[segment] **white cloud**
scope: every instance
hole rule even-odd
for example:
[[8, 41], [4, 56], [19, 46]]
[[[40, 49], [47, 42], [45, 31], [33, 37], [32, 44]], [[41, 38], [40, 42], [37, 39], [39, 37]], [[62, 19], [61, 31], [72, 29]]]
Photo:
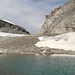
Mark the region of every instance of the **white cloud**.
[[11, 21], [14, 22], [14, 23], [22, 26], [28, 30], [32, 33], [35, 33], [41, 26], [42, 25], [45, 18], [44, 18], [46, 14], [49, 14], [51, 10], [52, 10], [57, 7], [63, 4], [69, 0], [64, 1], [66, 0], [61, 1], [63, 0], [0, 0], [0, 18], [2, 19], [6, 19]]

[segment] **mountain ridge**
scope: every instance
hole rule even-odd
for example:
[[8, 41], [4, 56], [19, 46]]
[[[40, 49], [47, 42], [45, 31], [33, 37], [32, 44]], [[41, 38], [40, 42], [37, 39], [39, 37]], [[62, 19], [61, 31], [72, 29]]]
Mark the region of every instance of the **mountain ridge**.
[[31, 34], [29, 32], [22, 27], [14, 24], [6, 21], [7, 20], [3, 21], [5, 20], [0, 20], [0, 31], [3, 32], [9, 33], [20, 34]]
[[54, 9], [54, 11], [53, 11], [48, 15], [44, 16], [46, 17], [46, 20], [45, 20], [43, 25], [42, 26], [36, 34], [39, 35], [54, 35], [61, 34], [69, 32], [74, 32], [75, 30], [75, 1], [74, 3], [75, 0], [72, 0], [66, 3], [62, 6], [57, 7], [59, 8]]

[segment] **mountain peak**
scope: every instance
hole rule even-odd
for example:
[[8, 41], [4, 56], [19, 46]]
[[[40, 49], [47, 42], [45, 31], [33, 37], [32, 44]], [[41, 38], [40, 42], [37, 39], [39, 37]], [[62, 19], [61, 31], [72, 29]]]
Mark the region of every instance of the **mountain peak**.
[[14, 23], [8, 20], [4, 19], [2, 19], [3, 21], [16, 25]]
[[29, 32], [24, 29], [24, 28], [14, 24], [14, 23], [11, 22], [7, 20], [2, 19], [4, 20], [0, 20], [0, 31], [3, 32], [8, 33], [21, 34], [29, 34]]
[[75, 32], [75, 1], [74, 3], [75, 0], [72, 0], [66, 3], [62, 6], [59, 7], [55, 9], [48, 15], [46, 15], [46, 19], [44, 23], [40, 29], [37, 33], [37, 35], [53, 35], [65, 33], [70, 32]]

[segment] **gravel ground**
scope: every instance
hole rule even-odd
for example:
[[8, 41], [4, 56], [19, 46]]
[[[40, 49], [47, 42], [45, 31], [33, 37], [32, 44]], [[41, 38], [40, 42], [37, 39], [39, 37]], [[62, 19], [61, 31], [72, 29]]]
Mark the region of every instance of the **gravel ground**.
[[32, 36], [28, 35], [30, 36], [18, 37], [0, 37], [0, 48], [8, 51], [6, 52], [9, 53], [24, 53], [22, 54], [26, 53], [30, 54], [28, 53], [32, 54], [30, 53], [34, 54], [38, 52], [39, 48], [36, 47], [35, 44], [38, 40], [38, 38], [34, 36]]

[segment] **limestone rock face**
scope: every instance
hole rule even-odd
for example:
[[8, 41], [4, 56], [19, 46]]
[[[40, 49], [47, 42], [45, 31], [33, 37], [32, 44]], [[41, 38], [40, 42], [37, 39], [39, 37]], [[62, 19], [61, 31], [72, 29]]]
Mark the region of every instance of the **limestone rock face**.
[[46, 19], [44, 23], [40, 29], [36, 34], [39, 35], [53, 35], [65, 33], [70, 32], [74, 32], [75, 30], [75, 0], [72, 0], [68, 2], [64, 4], [64, 5], [57, 8], [53, 11], [50, 13], [52, 14], [46, 15]]
[[3, 20], [0, 20], [0, 32], [12, 33], [19, 34], [29, 34], [29, 32], [24, 29], [24, 28], [14, 24], [7, 22]]

